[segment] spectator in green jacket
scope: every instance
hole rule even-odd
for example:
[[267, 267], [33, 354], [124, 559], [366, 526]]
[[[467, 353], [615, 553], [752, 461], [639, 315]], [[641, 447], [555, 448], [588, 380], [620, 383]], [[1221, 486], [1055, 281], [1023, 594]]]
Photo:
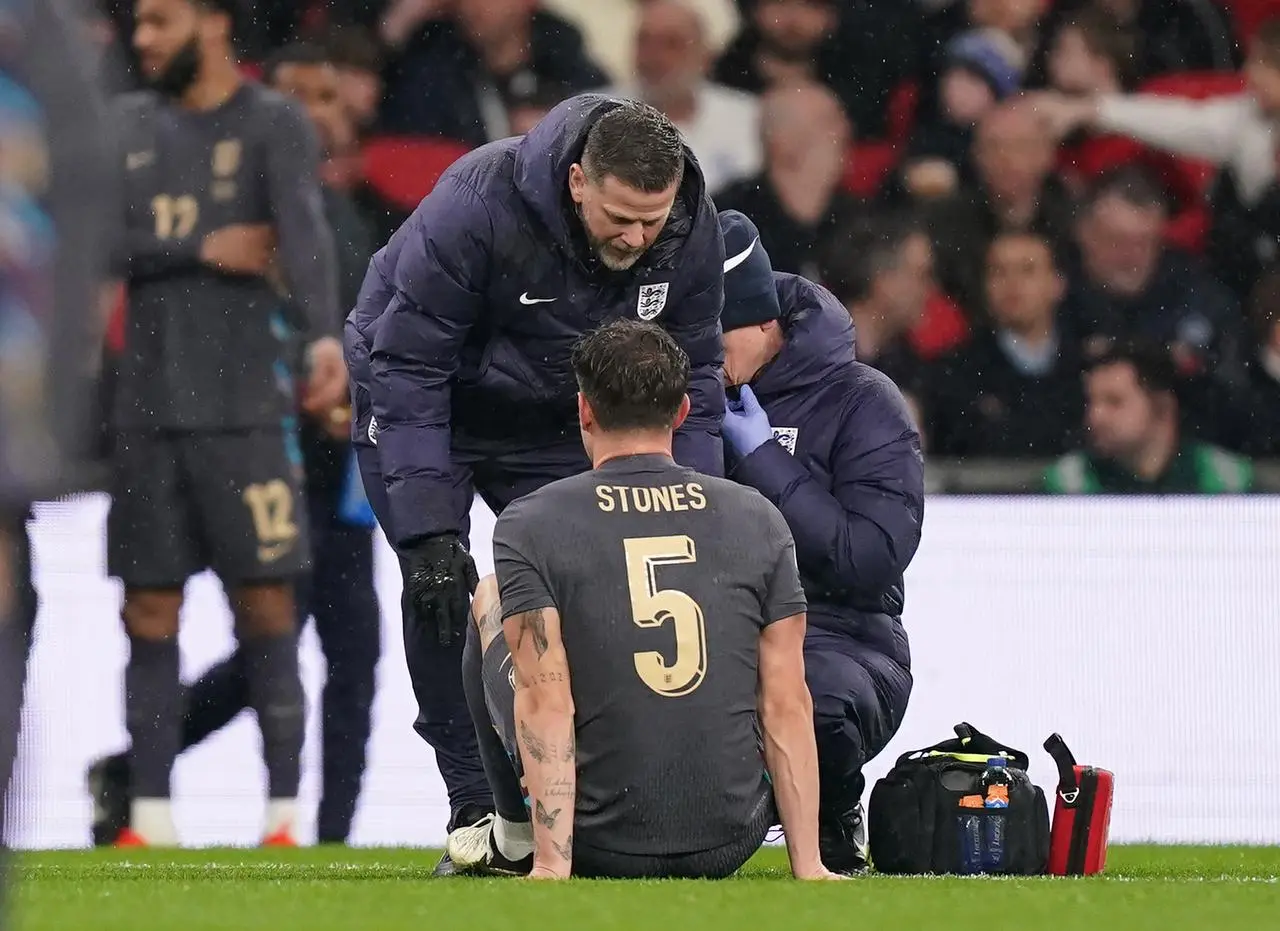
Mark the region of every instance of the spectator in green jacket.
[[1084, 376], [1088, 449], [1067, 454], [1047, 470], [1044, 489], [1051, 493], [1082, 494], [1189, 494], [1244, 493], [1252, 489], [1253, 473], [1250, 460], [1185, 435], [1181, 430], [1175, 371], [1170, 354], [1160, 347], [1116, 344], [1089, 358]]

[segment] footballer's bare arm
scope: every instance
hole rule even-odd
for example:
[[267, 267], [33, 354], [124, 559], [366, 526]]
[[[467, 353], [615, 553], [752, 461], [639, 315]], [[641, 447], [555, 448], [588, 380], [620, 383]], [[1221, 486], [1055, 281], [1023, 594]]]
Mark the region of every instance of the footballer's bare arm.
[[573, 703], [567, 657], [561, 637], [560, 616], [555, 608], [545, 607], [509, 616], [503, 623], [503, 631], [512, 655], [515, 672], [515, 720], [526, 782], [533, 811], [534, 861], [530, 878], [569, 878], [572, 867], [574, 809], [576, 798], [576, 752]]
[[806, 614], [798, 614], [768, 625], [761, 636], [759, 657], [758, 712], [763, 735], [766, 766], [771, 778], [793, 873], [797, 879], [839, 879], [824, 867], [820, 859], [818, 828], [819, 783], [812, 700], [806, 683], [803, 650], [806, 626]]

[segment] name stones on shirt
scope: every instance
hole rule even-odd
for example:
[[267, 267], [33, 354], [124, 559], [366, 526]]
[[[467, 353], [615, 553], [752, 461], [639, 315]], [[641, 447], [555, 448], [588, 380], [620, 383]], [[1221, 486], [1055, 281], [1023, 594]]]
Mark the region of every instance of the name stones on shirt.
[[596, 486], [597, 503], [600, 510], [606, 513], [666, 513], [705, 509], [707, 502], [702, 486], [695, 482], [674, 485], [650, 487], [646, 486], [620, 486], [600, 485]]

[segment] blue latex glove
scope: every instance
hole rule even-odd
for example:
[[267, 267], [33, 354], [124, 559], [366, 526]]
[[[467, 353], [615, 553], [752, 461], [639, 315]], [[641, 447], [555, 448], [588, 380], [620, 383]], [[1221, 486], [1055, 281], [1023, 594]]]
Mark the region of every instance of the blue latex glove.
[[760, 405], [749, 386], [743, 385], [740, 389], [739, 403], [727, 405], [722, 428], [722, 435], [731, 452], [739, 458], [744, 458], [761, 446], [773, 438], [773, 432], [766, 413]]

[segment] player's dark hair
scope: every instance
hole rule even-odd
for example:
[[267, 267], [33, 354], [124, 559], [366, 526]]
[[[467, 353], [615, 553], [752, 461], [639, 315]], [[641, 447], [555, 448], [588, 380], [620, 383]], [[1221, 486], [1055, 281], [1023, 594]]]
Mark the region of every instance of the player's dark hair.
[[632, 320], [623, 320], [608, 324], [581, 337], [572, 350], [572, 365], [579, 387], [601, 427], [607, 431], [671, 429], [689, 387], [690, 363], [686, 354], [665, 330], [653, 324]]
[[232, 34], [235, 34], [241, 22], [245, 12], [241, 0], [190, 0], [194, 5], [209, 11], [226, 15], [230, 21]]
[[837, 228], [832, 236], [827, 237], [819, 255], [819, 273], [823, 284], [843, 302], [857, 302], [869, 298], [878, 276], [894, 269], [902, 259], [903, 248], [911, 238], [925, 233], [925, 228], [916, 216], [907, 212], [888, 212], [859, 216]]
[[1169, 200], [1165, 189], [1158, 179], [1147, 169], [1138, 165], [1123, 165], [1102, 173], [1090, 186], [1081, 206], [1082, 212], [1089, 213], [1104, 199], [1115, 198], [1133, 207], [1145, 210], [1156, 209], [1167, 212], [1169, 208]]
[[627, 100], [620, 106], [602, 115], [589, 129], [580, 163], [589, 180], [597, 184], [610, 175], [630, 187], [646, 193], [659, 193], [682, 181], [685, 164], [685, 150], [679, 131], [668, 118], [652, 106]]
[[334, 64], [340, 67], [380, 75], [384, 68], [384, 56], [376, 40], [368, 30], [357, 26], [332, 27], [322, 38]]
[[289, 44], [272, 54], [263, 65], [263, 82], [269, 85], [274, 85], [279, 69], [291, 65], [314, 66], [333, 65], [332, 57], [327, 49], [315, 43], [303, 41]]
[[1126, 364], [1132, 367], [1139, 385], [1147, 392], [1176, 394], [1178, 387], [1178, 378], [1171, 354], [1165, 346], [1149, 342], [1108, 340], [1086, 353], [1084, 371], [1089, 374], [1102, 367]]

